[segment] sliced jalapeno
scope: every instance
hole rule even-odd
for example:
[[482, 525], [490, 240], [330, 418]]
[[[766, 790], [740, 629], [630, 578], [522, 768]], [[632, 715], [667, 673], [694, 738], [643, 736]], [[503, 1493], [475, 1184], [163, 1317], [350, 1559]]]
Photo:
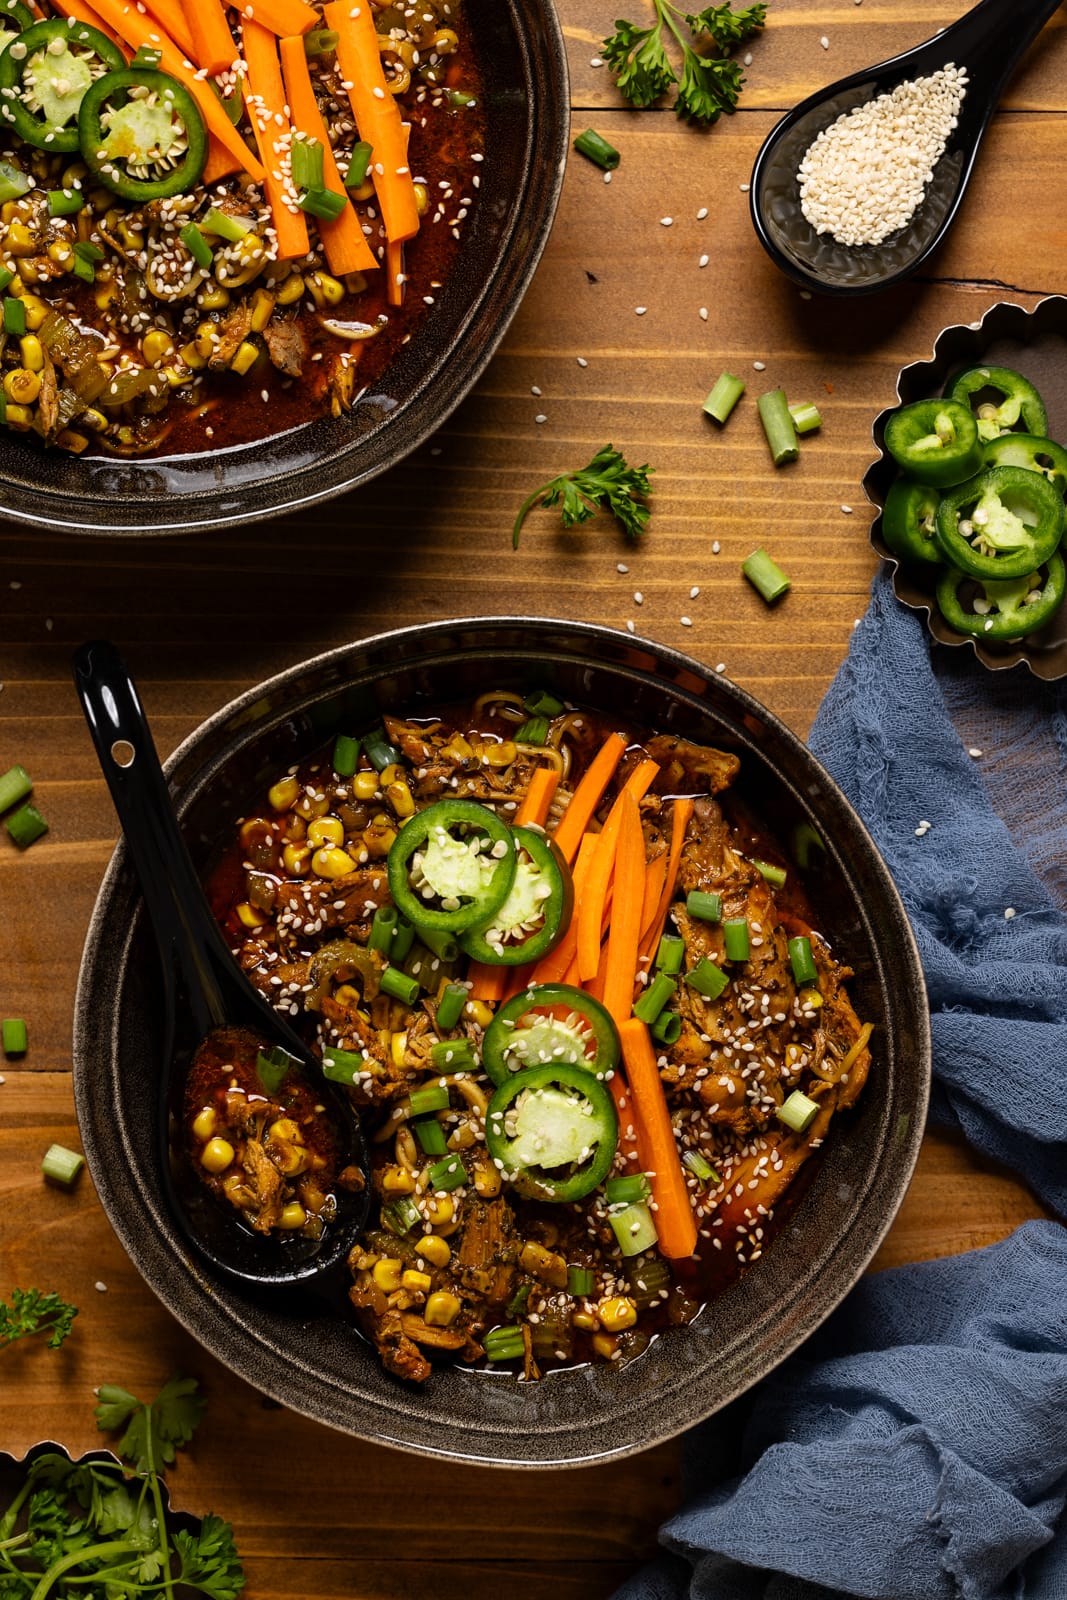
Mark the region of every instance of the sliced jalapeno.
[[[1067, 581], [1063, 559], [1058, 552], [1051, 555], [1044, 565], [1045, 577], [1037, 569], [1016, 579], [994, 581], [986, 580], [979, 585], [953, 569], [946, 569], [937, 586], [937, 601], [945, 619], [956, 631], [982, 639], [1004, 642], [1020, 639], [1044, 626], [1058, 610], [1063, 600]], [[968, 588], [972, 591], [969, 608], [964, 598]]]
[[503, 1004], [497, 1011], [482, 1040], [482, 1068], [495, 1084], [502, 1085], [527, 1068], [556, 1062], [568, 1062], [602, 1079], [616, 1068], [620, 1052], [618, 1035], [611, 1015], [598, 1000], [581, 990], [564, 984], [533, 985]]
[[505, 1178], [523, 1197], [555, 1203], [574, 1202], [594, 1190], [610, 1172], [618, 1138], [617, 1116], [610, 1091], [593, 1075], [578, 1065], [561, 1062], [532, 1068], [516, 1074], [495, 1091], [486, 1112], [486, 1142], [490, 1155]]
[[913, 563], [941, 565], [943, 559], [935, 538], [936, 516], [940, 495], [934, 487], [901, 477], [891, 486], [883, 509], [881, 528], [882, 536], [889, 549], [902, 560]]
[[953, 485], [971, 477], [981, 467], [981, 448], [976, 421], [967, 406], [951, 399], [916, 402], [903, 406], [891, 415], [885, 427], [884, 444], [903, 471], [921, 482], [939, 486]]
[[0, 116], [25, 141], [44, 150], [67, 153], [79, 149], [78, 113], [92, 85], [106, 75], [125, 68], [125, 59], [118, 47], [100, 31], [80, 22], [70, 26], [65, 18], [53, 18], [30, 25], [7, 45], [0, 56]]
[[1047, 431], [1047, 411], [1039, 393], [1027, 379], [1012, 369], [990, 366], [979, 366], [965, 371], [957, 376], [945, 390], [948, 397], [970, 408], [974, 414], [980, 439], [987, 442], [1013, 429], [1022, 420], [1025, 432], [1042, 437]]
[[100, 77], [85, 94], [77, 117], [82, 156], [96, 179], [121, 198], [141, 203], [191, 191], [200, 179], [207, 159], [208, 144], [204, 120], [194, 100], [181, 83], [163, 72], [132, 67]]
[[1063, 498], [1067, 498], [1067, 450], [1050, 439], [1024, 433], [1006, 433], [986, 444], [983, 453], [985, 466], [1012, 466], [1042, 473]]
[[467, 956], [490, 965], [521, 965], [539, 959], [557, 945], [569, 923], [573, 907], [573, 886], [569, 867], [557, 846], [538, 830], [516, 825], [512, 830], [517, 852], [516, 872], [507, 897], [487, 924], [460, 935], [459, 944]]
[[515, 876], [517, 860], [513, 831], [490, 809], [470, 800], [442, 800], [424, 808], [404, 824], [389, 852], [387, 867], [391, 894], [398, 911], [414, 925], [458, 934], [471, 928], [486, 926], [506, 899]]
[[1058, 546], [1064, 525], [1064, 503], [1052, 485], [1041, 475], [1019, 467], [993, 467], [944, 494], [937, 511], [936, 539], [944, 560], [959, 571], [977, 578], [997, 580], [1019, 578], [1042, 565]]
[[6, 49], [18, 34], [30, 28], [37, 21], [30, 7], [21, 0], [0, 0], [0, 50]]

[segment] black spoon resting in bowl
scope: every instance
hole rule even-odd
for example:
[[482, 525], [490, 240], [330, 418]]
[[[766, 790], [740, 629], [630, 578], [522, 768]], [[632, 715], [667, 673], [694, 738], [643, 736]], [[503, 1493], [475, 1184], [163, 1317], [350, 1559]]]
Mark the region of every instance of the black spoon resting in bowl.
[[[190, 1244], [214, 1269], [249, 1286], [284, 1290], [338, 1273], [366, 1221], [371, 1192], [367, 1146], [356, 1113], [346, 1096], [327, 1080], [305, 1044], [241, 973], [211, 912], [186, 849], [137, 690], [120, 655], [110, 643], [96, 642], [81, 646], [74, 658], [74, 682], [122, 827], [161, 954], [165, 997], [164, 1041], [158, 1066], [160, 1090], [159, 1119], [163, 1168], [175, 1217]], [[361, 1192], [337, 1190], [337, 1213], [318, 1240], [294, 1234], [280, 1236], [255, 1234], [227, 1203], [217, 1200], [191, 1169], [182, 1149], [183, 1099], [186, 1075], [196, 1049], [214, 1030], [227, 1025], [247, 1028], [270, 1046], [279, 1045], [300, 1063], [289, 1070], [302, 1072], [337, 1129], [344, 1162], [361, 1168], [365, 1181]]]
[[[797, 282], [830, 295], [855, 296], [888, 288], [912, 274], [940, 244], [958, 213], [985, 130], [1002, 92], [1019, 59], [1058, 6], [1061, 0], [982, 0], [979, 5], [931, 39], [884, 62], [844, 77], [804, 100], [775, 126], [757, 155], [750, 186], [751, 215], [758, 238], [778, 267]], [[911, 222], [878, 245], [847, 246], [815, 230], [801, 212], [798, 167], [814, 139], [840, 116], [907, 81], [930, 75], [952, 63], [966, 72], [968, 81], [957, 122]]]

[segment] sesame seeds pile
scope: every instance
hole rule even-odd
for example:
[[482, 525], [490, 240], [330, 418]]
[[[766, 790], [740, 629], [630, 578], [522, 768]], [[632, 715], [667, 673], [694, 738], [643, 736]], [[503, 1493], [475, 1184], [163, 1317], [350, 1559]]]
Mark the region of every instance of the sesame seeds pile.
[[951, 64], [928, 77], [910, 80], [843, 115], [817, 136], [798, 167], [802, 213], [818, 234], [828, 234], [843, 245], [877, 245], [910, 222], [923, 199], [935, 167], [956, 124], [968, 81], [964, 70]]

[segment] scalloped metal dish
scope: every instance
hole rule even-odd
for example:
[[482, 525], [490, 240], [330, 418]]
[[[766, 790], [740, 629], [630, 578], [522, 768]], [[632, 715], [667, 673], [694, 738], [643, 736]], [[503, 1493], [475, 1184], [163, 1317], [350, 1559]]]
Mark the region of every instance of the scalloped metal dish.
[[[0, 1482], [9, 1475], [26, 1472], [42, 1455], [56, 1454], [76, 1465], [91, 1465], [97, 1463], [105, 1463], [116, 1466], [124, 1466], [118, 1456], [110, 1450], [98, 1449], [87, 1451], [75, 1457], [67, 1447], [51, 1440], [44, 1440], [33, 1446], [20, 1457], [10, 1452], [0, 1451]], [[160, 1492], [168, 1531], [172, 1534], [180, 1529], [194, 1535], [200, 1532], [202, 1519], [194, 1514], [179, 1510], [171, 1505], [169, 1487], [165, 1480], [160, 1482]]]
[[[1067, 442], [1067, 296], [1049, 296], [1031, 311], [1013, 303], [999, 302], [988, 310], [979, 324], [949, 326], [937, 336], [931, 358], [903, 367], [897, 377], [898, 404], [941, 395], [948, 379], [959, 370], [984, 362], [1018, 368], [1039, 388], [1048, 409], [1050, 437]], [[1017, 644], [996, 647], [955, 631], [945, 621], [934, 601], [934, 584], [926, 574], [903, 566], [881, 539], [881, 512], [898, 468], [884, 448], [884, 428], [896, 405], [884, 409], [873, 423], [873, 439], [881, 454], [864, 475], [862, 486], [868, 501], [879, 509], [870, 533], [873, 547], [893, 570], [893, 588], [898, 599], [913, 610], [926, 612], [931, 635], [939, 642], [952, 647], [969, 646], [988, 670], [999, 671], [1022, 664], [1037, 677], [1050, 682], [1067, 676], [1067, 602], [1046, 627]]]

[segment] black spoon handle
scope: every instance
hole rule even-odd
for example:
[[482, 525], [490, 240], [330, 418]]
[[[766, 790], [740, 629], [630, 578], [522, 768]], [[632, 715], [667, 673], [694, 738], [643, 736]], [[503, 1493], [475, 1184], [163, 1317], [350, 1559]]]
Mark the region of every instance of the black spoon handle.
[[987, 110], [989, 101], [996, 101], [1021, 56], [1059, 6], [1062, 0], [982, 0], [979, 4], [945, 29], [937, 43], [950, 44], [956, 64], [967, 69], [971, 82], [968, 95], [982, 95]]
[[[201, 1038], [226, 1021], [225, 1006], [212, 958], [217, 958], [222, 941], [210, 913], [176, 821], [172, 801], [136, 687], [119, 652], [106, 640], [81, 645], [74, 657], [74, 681], [91, 734], [120, 821], [162, 953], [169, 953], [180, 977], [195, 1030]], [[166, 972], [168, 986], [173, 980], [173, 970]]]

